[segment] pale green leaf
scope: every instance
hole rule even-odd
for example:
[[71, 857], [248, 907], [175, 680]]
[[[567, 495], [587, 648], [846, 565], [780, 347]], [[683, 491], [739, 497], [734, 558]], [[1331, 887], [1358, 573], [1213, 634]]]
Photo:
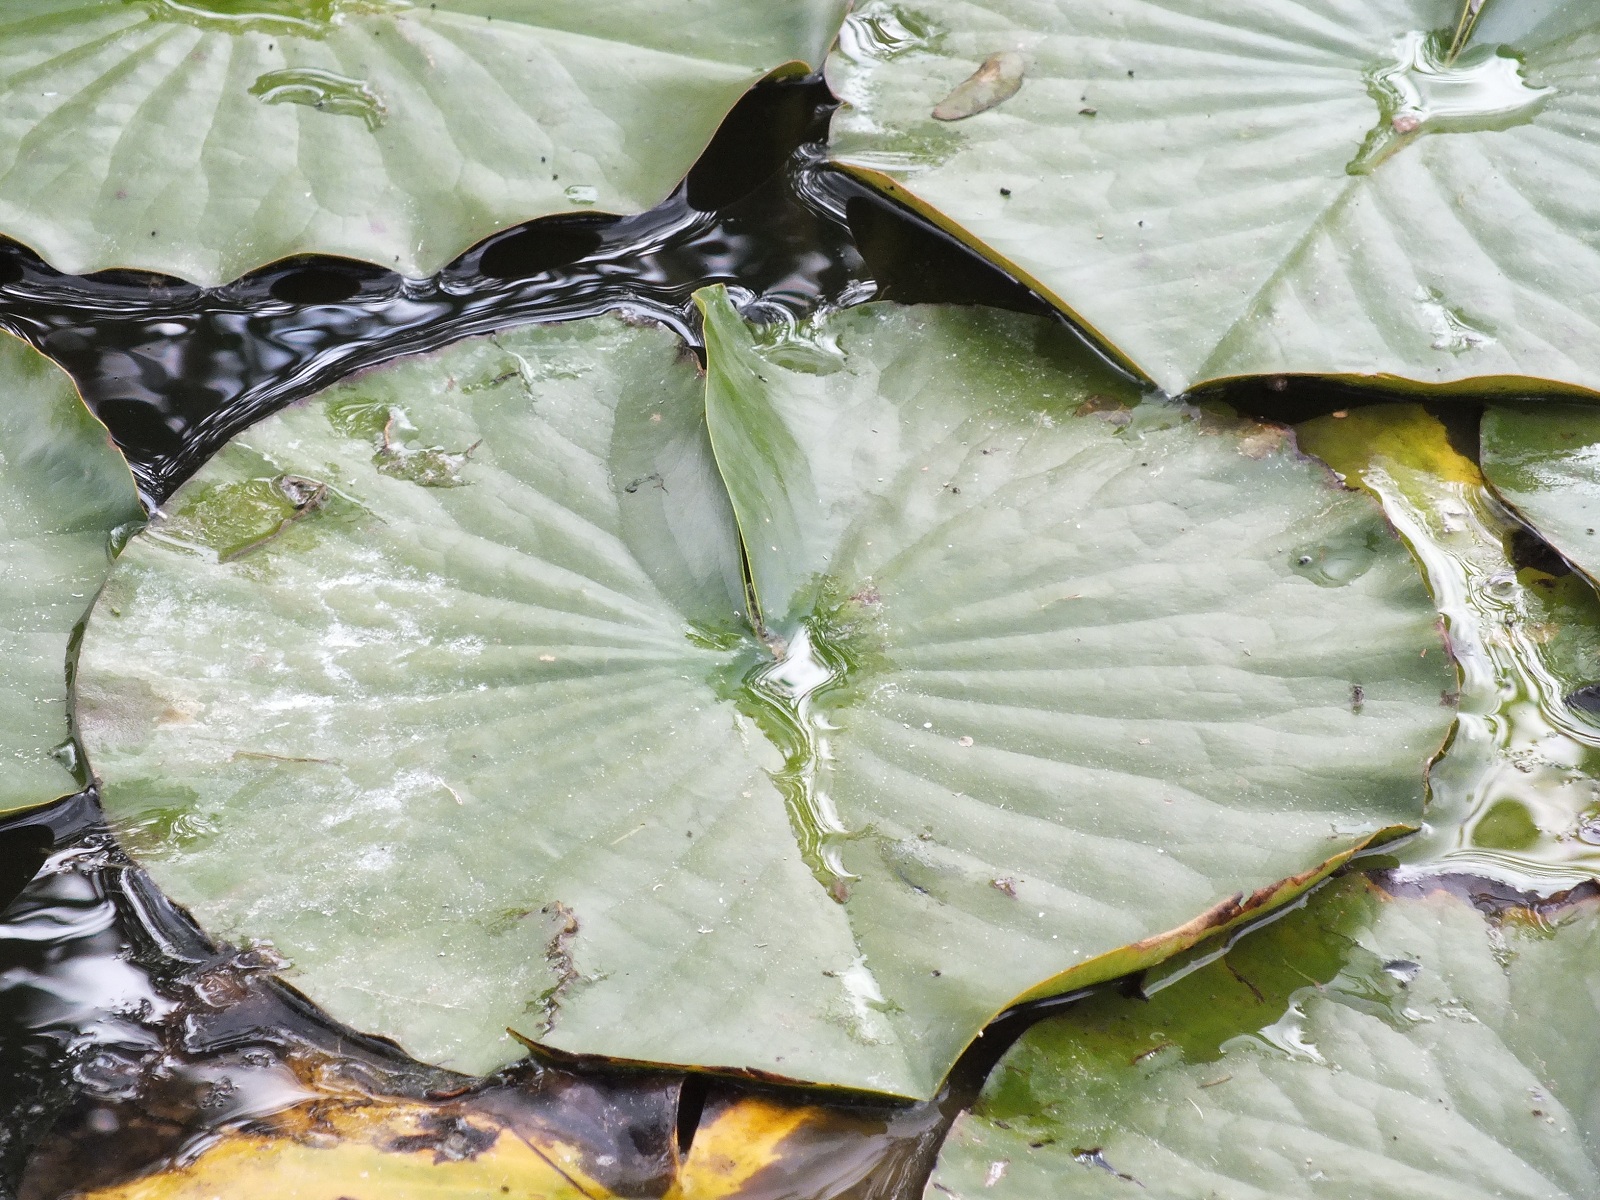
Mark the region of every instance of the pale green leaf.
[[1592, 579], [1600, 579], [1600, 490], [1600, 411], [1581, 405], [1543, 404], [1518, 407], [1490, 407], [1484, 414], [1481, 429], [1481, 453], [1484, 473], [1501, 497], [1564, 558]]
[[[83, 723], [109, 814], [160, 885], [220, 937], [273, 939], [293, 982], [344, 1022], [395, 1037], [420, 1057], [481, 1071], [518, 1053], [503, 1029], [571, 1051], [762, 1072], [927, 1097], [965, 1045], [1008, 1003], [1148, 966], [1219, 928], [1291, 898], [1354, 850], [1420, 818], [1423, 770], [1454, 716], [1436, 700], [1452, 677], [1420, 579], [1369, 499], [1341, 490], [1275, 429], [1137, 399], [1122, 384], [1078, 365], [1054, 323], [982, 310], [870, 306], [757, 336], [717, 290], [705, 293], [708, 377], [662, 332], [605, 320], [508, 334], [372, 373], [252, 428], [177, 494], [164, 521], [129, 547], [90, 626], [84, 653]], [[755, 631], [745, 619], [741, 556], [762, 600]]]
[[951, 1132], [927, 1195], [963, 1200], [1149, 1196], [1153, 1200], [1286, 1200], [1334, 1196], [1378, 1200], [1573, 1200], [1600, 1194], [1600, 1091], [1594, 1029], [1600, 1010], [1593, 968], [1600, 930], [1592, 899], [1545, 922], [1517, 909], [1495, 921], [1446, 892], [1407, 900], [1372, 892], [1358, 875], [1315, 897], [1307, 908], [1241, 940], [1219, 960], [1142, 1000], [1102, 994], [1034, 1028], [1001, 1061], [976, 1107]]
[[430, 274], [491, 232], [547, 214], [640, 211], [660, 202], [686, 173], [732, 105], [755, 81], [777, 68], [819, 62], [843, 15], [844, 0], [607, 0], [581, 5], [558, 0], [19, 0], [0, 13], [0, 227], [70, 274], [115, 267], [144, 268], [213, 286], [280, 257], [303, 253], [344, 254], [413, 276]]
[[0, 661], [5, 662], [6, 682], [0, 698], [0, 813], [45, 803], [80, 789], [87, 782], [74, 745], [68, 707], [69, 646], [110, 568], [112, 533], [143, 516], [129, 468], [101, 425], [85, 407], [68, 376], [45, 357], [9, 335], [0, 335], [0, 376], [6, 396], [0, 406]]
[[[1119, 0], [1067, 5], [1025, 0], [871, 0], [852, 17], [828, 66], [829, 81], [845, 102], [833, 121], [833, 159], [969, 240], [1085, 324], [1162, 387], [1176, 394], [1211, 379], [1257, 373], [1298, 372], [1395, 378], [1429, 384], [1528, 376], [1600, 389], [1600, 302], [1591, 284], [1600, 268], [1600, 15], [1582, 0], [1491, 5], [1471, 44], [1446, 65], [1460, 0], [1249, 0], [1223, 5], [1196, 0]], [[1003, 51], [1025, 60], [1021, 90], [997, 106], [952, 124], [935, 119], [934, 106], [983, 61]]]

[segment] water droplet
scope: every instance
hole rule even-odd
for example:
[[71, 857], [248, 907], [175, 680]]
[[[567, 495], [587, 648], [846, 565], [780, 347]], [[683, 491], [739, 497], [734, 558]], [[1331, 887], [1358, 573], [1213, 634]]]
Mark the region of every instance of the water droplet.
[[1446, 305], [1441, 294], [1435, 289], [1419, 287], [1413, 298], [1432, 337], [1431, 348], [1458, 354], [1495, 344], [1495, 338], [1472, 324], [1461, 310]]
[[249, 92], [269, 104], [296, 104], [337, 116], [349, 116], [361, 118], [370, 130], [377, 130], [387, 119], [387, 110], [378, 95], [363, 81], [316, 68], [288, 68], [264, 73], [249, 88]]
[[929, 31], [924, 20], [890, 5], [872, 0], [847, 18], [838, 36], [838, 49], [840, 54], [854, 61], [869, 59], [884, 61], [916, 48], [928, 39]]
[[1344, 586], [1365, 574], [1376, 559], [1379, 544], [1377, 531], [1366, 531], [1324, 544], [1300, 547], [1289, 554], [1289, 567], [1292, 572], [1323, 587]]
[[576, 204], [591, 205], [598, 201], [599, 195], [598, 189], [592, 186], [584, 185], [571, 185], [565, 189], [564, 194], [569, 202]]
[[1346, 169], [1351, 174], [1368, 174], [1392, 154], [1422, 135], [1439, 133], [1499, 131], [1532, 121], [1556, 89], [1529, 87], [1522, 76], [1522, 61], [1505, 46], [1475, 46], [1449, 61], [1447, 39], [1439, 33], [1410, 32], [1397, 42], [1394, 60], [1368, 73], [1367, 87], [1379, 107], [1379, 119]]

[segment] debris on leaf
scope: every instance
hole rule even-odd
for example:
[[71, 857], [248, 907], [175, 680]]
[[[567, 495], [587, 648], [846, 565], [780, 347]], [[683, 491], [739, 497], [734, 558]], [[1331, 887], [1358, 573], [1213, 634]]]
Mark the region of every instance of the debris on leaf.
[[1022, 83], [1025, 66], [1022, 56], [1014, 52], [999, 52], [989, 56], [973, 74], [955, 87], [932, 111], [932, 117], [942, 121], [954, 121], [967, 118], [995, 107], [1017, 93]]

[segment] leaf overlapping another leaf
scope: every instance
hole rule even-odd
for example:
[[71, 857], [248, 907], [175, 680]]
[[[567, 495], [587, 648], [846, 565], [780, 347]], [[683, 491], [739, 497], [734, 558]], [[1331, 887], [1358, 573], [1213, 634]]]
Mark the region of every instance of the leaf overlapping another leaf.
[[[293, 965], [287, 977], [343, 1022], [396, 1037], [419, 1057], [478, 1072], [516, 1056], [505, 1029], [568, 1051], [736, 1070], [927, 1097], [966, 1044], [1006, 1005], [1137, 970], [1295, 896], [1356, 850], [1417, 822], [1424, 767], [1452, 720], [1436, 699], [1452, 680], [1417, 573], [1367, 498], [1338, 490], [1273, 429], [1138, 398], [1074, 362], [1053, 323], [982, 310], [864, 306], [792, 331], [751, 331], [716, 289], [702, 294], [709, 364], [703, 380], [667, 333], [607, 319], [507, 333], [367, 374], [244, 433], [172, 500], [167, 519], [129, 546], [91, 622], [83, 653], [83, 722], [108, 811], [162, 887], [222, 938], [270, 938]], [[449, 481], [385, 469], [430, 447], [458, 464]]]
[[1519, 909], [1493, 921], [1447, 891], [1407, 900], [1376, 893], [1355, 875], [1316, 896], [1307, 908], [1241, 940], [1219, 960], [1155, 993], [1148, 1003], [1105, 994], [1030, 1030], [997, 1067], [973, 1113], [958, 1119], [926, 1195], [963, 1197], [1125, 1196], [1132, 1190], [1166, 1200], [1257, 1200], [1334, 1195], [1399, 1200], [1427, 1197], [1576, 1199], [1600, 1189], [1595, 1127], [1593, 954], [1597, 927], [1592, 898], [1547, 919]]
[[[1600, 308], [1590, 284], [1600, 266], [1594, 179], [1600, 170], [1600, 20], [1584, 2], [1491, 5], [1465, 50], [1448, 60], [1458, 0], [1346, 3], [1257, 0], [1220, 6], [1196, 0], [1051, 5], [1025, 0], [871, 2], [853, 15], [826, 70], [843, 101], [830, 134], [833, 160], [967, 240], [1084, 324], [1162, 387], [1176, 394], [1205, 381], [1261, 373], [1295, 372], [1504, 387], [1526, 377], [1600, 389]], [[1024, 82], [1012, 98], [953, 124], [935, 120], [934, 106], [983, 60], [1002, 51], [1025, 59]]]

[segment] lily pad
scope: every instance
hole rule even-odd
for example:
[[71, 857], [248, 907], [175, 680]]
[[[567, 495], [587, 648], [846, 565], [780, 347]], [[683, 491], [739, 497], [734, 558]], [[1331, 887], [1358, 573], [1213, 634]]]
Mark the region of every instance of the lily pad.
[[1600, 490], [1600, 411], [1581, 405], [1543, 404], [1523, 407], [1489, 407], [1481, 424], [1481, 454], [1484, 473], [1499, 495], [1564, 558], [1592, 580], [1600, 579]]
[[1445, 755], [1429, 769], [1429, 830], [1397, 852], [1420, 870], [1469, 872], [1543, 895], [1570, 888], [1600, 873], [1600, 726], [1576, 704], [1600, 678], [1600, 603], [1589, 583], [1547, 552], [1542, 566], [1519, 566], [1512, 553], [1523, 528], [1491, 492], [1478, 466], [1453, 446], [1442, 422], [1415, 404], [1378, 404], [1307, 422], [1296, 429], [1300, 449], [1321, 456], [1346, 482], [1373, 494], [1422, 567], [1443, 618], [1461, 675], [1459, 688], [1440, 697], [1458, 708], [1459, 719]]
[[845, 0], [694, 0], [612, 0], [580, 5], [544, 0], [20, 0], [0, 17], [0, 230], [29, 244], [60, 269], [75, 274], [113, 267], [143, 268], [213, 286], [287, 255], [318, 252], [371, 261], [409, 276], [428, 275], [495, 230], [552, 213], [642, 211], [661, 201], [687, 172], [737, 98], [768, 72], [819, 63], [843, 16]]
[[[293, 982], [345, 1023], [395, 1037], [419, 1057], [480, 1072], [519, 1052], [504, 1030], [571, 1052], [761, 1072], [888, 1093], [928, 1097], [965, 1045], [1006, 1005], [1141, 968], [1301, 891], [1355, 851], [1419, 820], [1424, 767], [1454, 718], [1436, 699], [1453, 678], [1421, 580], [1369, 499], [1339, 489], [1275, 429], [1158, 403], [1078, 364], [1054, 323], [986, 310], [862, 306], [793, 330], [752, 331], [718, 289], [702, 294], [709, 364], [704, 378], [668, 333], [607, 318], [476, 341], [365, 375], [246, 431], [172, 499], [165, 519], [129, 545], [90, 624], [83, 655], [82, 721], [109, 815], [162, 887], [220, 937], [273, 940]], [[396, 455], [451, 455], [453, 479], [394, 471]]]
[[110, 567], [112, 534], [143, 516], [132, 475], [102, 426], [88, 411], [66, 373], [18, 339], [0, 333], [0, 380], [4, 380], [5, 402], [0, 405], [0, 660], [6, 664], [6, 686], [0, 693], [0, 814], [52, 801], [82, 788], [88, 781], [79, 761], [69, 714], [69, 649]]
[[1519, 909], [1493, 921], [1448, 892], [1402, 900], [1375, 893], [1356, 875], [1313, 899], [1310, 906], [1238, 941], [1221, 959], [1163, 988], [1147, 1002], [1103, 994], [1033, 1028], [1001, 1061], [973, 1112], [956, 1121], [927, 1196], [1005, 1199], [1149, 1195], [1168, 1200], [1269, 1200], [1339, 1195], [1383, 1200], [1589, 1197], [1600, 1191], [1599, 1091], [1593, 1030], [1600, 1013], [1592, 976], [1600, 925], [1592, 900], [1547, 919]]
[[[1586, 185], [1600, 174], [1600, 16], [1582, 0], [1491, 6], [1466, 48], [1449, 60], [1460, 0], [1372, 0], [1310, 8], [1293, 0], [1249, 0], [1224, 6], [1113, 0], [1090, 4], [1040, 4], [1027, 0], [871, 0], [851, 18], [826, 71], [844, 105], [833, 120], [833, 160], [966, 239], [1091, 329], [1169, 393], [1222, 377], [1287, 372], [1386, 377], [1428, 384], [1529, 376], [1600, 390], [1600, 301], [1590, 283], [1600, 269], [1600, 187]], [[936, 119], [941, 100], [994, 54], [1021, 56], [1024, 74], [1014, 96], [954, 123]]]

